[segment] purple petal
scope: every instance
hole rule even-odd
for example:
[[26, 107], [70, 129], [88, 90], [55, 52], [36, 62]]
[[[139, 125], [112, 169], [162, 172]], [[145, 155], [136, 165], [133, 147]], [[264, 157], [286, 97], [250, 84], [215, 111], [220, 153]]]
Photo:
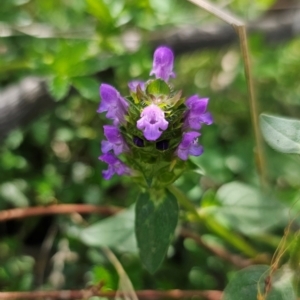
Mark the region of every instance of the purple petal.
[[113, 168], [112, 166], [108, 166], [108, 169], [107, 170], [103, 170], [102, 173], [102, 175], [105, 180], [109, 180], [114, 174], [115, 173]]
[[110, 105], [117, 102], [118, 100], [119, 92], [113, 87], [107, 84], [101, 84], [100, 86], [100, 90], [101, 102], [98, 110], [96, 111], [100, 113], [106, 111], [107, 111]]
[[106, 137], [108, 141], [103, 141], [102, 144], [102, 153], [106, 153], [112, 149], [113, 149], [115, 155], [118, 155], [129, 150], [129, 149], [117, 127], [109, 125], [105, 125], [103, 126], [104, 130], [104, 134]]
[[168, 126], [168, 122], [165, 119], [163, 110], [162, 110], [157, 106], [153, 104], [152, 104], [143, 109], [143, 110], [141, 114], [141, 118], [137, 121], [137, 128], [143, 131], [144, 136], [147, 140], [151, 141], [155, 141], [156, 140], [161, 136], [162, 132], [162, 131], [166, 130]]
[[103, 126], [104, 132], [104, 134], [109, 142], [114, 143], [115, 143], [119, 142], [122, 138], [122, 137], [117, 127], [109, 125], [105, 125]]
[[198, 98], [198, 96], [196, 95], [191, 97], [186, 101], [186, 105], [190, 108], [190, 110], [194, 112], [192, 113], [198, 114], [202, 114], [206, 111], [209, 99], [207, 98]]
[[124, 117], [127, 112], [128, 108], [129, 105], [125, 99], [121, 97], [118, 91], [113, 87], [107, 84], [101, 84], [100, 86], [100, 90], [101, 102], [99, 107], [97, 111], [99, 113], [107, 111], [106, 117], [114, 120], [114, 125], [118, 125], [126, 120]]
[[194, 116], [194, 117], [192, 116], [190, 111], [187, 112], [184, 123], [184, 128], [189, 128], [195, 130], [199, 130], [201, 128], [201, 124], [199, 118], [200, 117]]
[[179, 148], [178, 149], [176, 153], [178, 157], [182, 160], [184, 160], [184, 161], [188, 159], [189, 153], [187, 149], [183, 149]]
[[135, 80], [130, 82], [129, 81], [128, 86], [131, 92], [136, 92], [138, 86], [140, 86], [141, 90], [144, 91], [145, 91], [145, 83], [143, 81], [137, 80]]
[[99, 161], [100, 160], [110, 165], [111, 165], [115, 164], [118, 160], [115, 156], [110, 153], [106, 153], [108, 154], [104, 154], [99, 157]]
[[186, 112], [184, 118], [185, 116], [184, 123], [184, 128], [187, 129], [199, 130], [201, 128], [201, 124], [204, 123], [208, 125], [212, 124], [213, 120], [211, 114], [207, 112], [206, 111], [209, 99], [207, 98], [201, 98], [200, 99], [198, 95], [193, 95], [187, 99], [185, 103], [188, 108], [189, 108]]
[[200, 156], [203, 152], [203, 148], [202, 146], [197, 144], [193, 144], [190, 148], [189, 150], [189, 154], [193, 156]]
[[158, 47], [154, 53], [153, 66], [150, 75], [155, 75], [156, 78], [160, 78], [164, 80], [164, 81], [168, 81], [170, 77], [175, 77], [175, 75], [173, 71], [173, 66], [174, 56], [172, 50], [166, 47]]
[[176, 153], [179, 158], [183, 160], [187, 160], [189, 156], [189, 155], [198, 156], [202, 154], [203, 152], [203, 147], [200, 145], [198, 145], [198, 138], [201, 134], [197, 132], [188, 132], [183, 134], [183, 136], [182, 140], [177, 149]]
[[202, 114], [199, 119], [201, 120], [199, 121], [208, 125], [211, 125], [213, 122], [213, 117], [212, 117], [211, 113], [207, 112], [207, 113]]
[[131, 175], [129, 174], [131, 173], [129, 168], [123, 163], [120, 161], [119, 163], [115, 165], [115, 171], [119, 176], [127, 174], [127, 175]]
[[107, 163], [108, 165], [108, 169], [102, 172], [104, 179], [109, 180], [115, 173], [119, 175], [123, 175], [125, 174], [129, 175], [131, 174], [131, 170], [121, 161], [112, 154], [111, 153], [107, 153], [100, 156], [99, 159]]
[[186, 101], [185, 103], [187, 107], [191, 108], [194, 103], [198, 101], [199, 98], [198, 95], [194, 95], [190, 97], [186, 100]]
[[122, 97], [120, 95], [118, 99], [119, 100], [119, 104], [126, 113], [127, 111], [129, 106], [128, 102]]
[[200, 136], [200, 133], [196, 132], [186, 132], [188, 133], [184, 133], [183, 136], [180, 146], [181, 148], [185, 148], [185, 149], [190, 147], [191, 146], [193, 141]]
[[109, 151], [113, 149], [112, 143], [108, 142], [110, 141], [105, 141], [105, 140], [101, 142], [101, 150], [104, 154], [109, 152]]
[[162, 133], [159, 129], [159, 128], [155, 123], [154, 125], [150, 124], [149, 125], [145, 127], [144, 132], [143, 132], [146, 139], [150, 141], [154, 141], [158, 139], [161, 135]]

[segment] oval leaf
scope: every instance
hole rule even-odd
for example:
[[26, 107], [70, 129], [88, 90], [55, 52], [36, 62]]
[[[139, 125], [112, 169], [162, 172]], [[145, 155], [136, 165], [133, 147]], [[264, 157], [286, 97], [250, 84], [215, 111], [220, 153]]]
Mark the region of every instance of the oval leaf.
[[119, 251], [137, 252], [136, 240], [134, 233], [134, 208], [132, 205], [131, 207], [113, 216], [107, 218], [96, 223], [81, 230], [79, 236], [83, 243], [89, 246], [104, 247], [109, 247]]
[[270, 115], [262, 114], [260, 117], [260, 125], [262, 132], [264, 138], [269, 145], [276, 150], [280, 152], [287, 153], [293, 153], [300, 154], [300, 121], [293, 119], [272, 116]]
[[166, 192], [165, 197], [162, 199], [151, 200], [148, 193], [141, 194], [138, 199], [136, 206], [136, 215], [135, 228], [138, 246], [140, 251], [140, 255], [142, 262], [150, 273], [154, 273], [160, 266], [165, 256], [173, 236], [174, 231], [176, 227], [178, 219], [178, 205], [177, 200], [170, 192]]

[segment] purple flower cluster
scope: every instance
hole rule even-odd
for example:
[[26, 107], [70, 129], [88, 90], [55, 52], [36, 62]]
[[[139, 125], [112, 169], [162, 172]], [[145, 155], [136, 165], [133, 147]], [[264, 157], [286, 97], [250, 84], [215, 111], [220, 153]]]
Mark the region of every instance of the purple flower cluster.
[[183, 133], [183, 138], [177, 150], [177, 156], [183, 160], [187, 160], [189, 155], [196, 156], [200, 156], [203, 152], [203, 147], [198, 144], [198, 138], [200, 135], [200, 133], [193, 131], [188, 130], [199, 130], [202, 123], [209, 125], [213, 124], [213, 119], [210, 113], [206, 111], [208, 103], [209, 98], [200, 98], [197, 94], [188, 98], [185, 103], [188, 108], [184, 116], [184, 124], [183, 128], [188, 132]]
[[98, 113], [107, 112], [106, 117], [109, 119], [113, 119], [114, 121], [114, 125], [118, 125], [124, 122], [124, 117], [127, 112], [129, 104], [127, 102], [123, 97], [121, 97], [119, 92], [113, 87], [107, 84], [101, 84], [100, 88], [100, 92], [101, 100], [100, 105], [97, 111]]
[[101, 145], [101, 149], [103, 154], [98, 158], [108, 164], [108, 170], [103, 171], [103, 177], [107, 180], [111, 178], [115, 173], [119, 175], [130, 174], [130, 169], [120, 160], [116, 157], [122, 153], [128, 151], [129, 149], [122, 136], [117, 126], [125, 122], [125, 116], [128, 110], [129, 104], [125, 99], [121, 97], [118, 91], [113, 87], [107, 84], [101, 84], [100, 89], [101, 102], [99, 108], [97, 112], [107, 112], [106, 117], [113, 120], [114, 126], [108, 125], [104, 126], [104, 134], [107, 140], [102, 141]]
[[107, 153], [102, 155], [98, 158], [102, 161], [108, 164], [108, 169], [102, 172], [103, 178], [107, 180], [111, 178], [115, 173], [119, 175], [125, 175], [123, 174], [130, 175], [131, 171], [124, 163], [112, 154], [111, 153]]
[[140, 116], [141, 117], [137, 122], [137, 128], [143, 131], [144, 137], [149, 141], [154, 141], [158, 139], [161, 135], [163, 131], [167, 129], [168, 125], [168, 121], [165, 120], [165, 118], [164, 111], [156, 105], [154, 104], [150, 104], [150, 105], [143, 109], [143, 110]]
[[104, 126], [104, 134], [107, 139], [107, 142], [106, 140], [102, 141], [101, 145], [101, 149], [104, 154], [109, 153], [110, 150], [113, 150], [114, 154], [117, 156], [124, 152], [128, 151], [129, 149], [117, 127], [108, 125]]
[[167, 82], [168, 81], [170, 77], [175, 77], [175, 73], [173, 71], [173, 66], [174, 56], [172, 52], [169, 48], [165, 47], [158, 47], [154, 53], [153, 67], [150, 73], [150, 76], [154, 74], [156, 78], [159, 78]]
[[[107, 84], [101, 84], [100, 89], [101, 102], [98, 111], [99, 113], [106, 112], [106, 117], [113, 120], [113, 125], [104, 125], [104, 134], [106, 138], [101, 144], [101, 149], [103, 154], [98, 158], [108, 164], [108, 169], [103, 172], [103, 178], [110, 179], [115, 173], [119, 175], [126, 174], [132, 174], [130, 168], [117, 157], [121, 154], [128, 155], [131, 150], [119, 128], [126, 128], [129, 119], [130, 99], [124, 99], [115, 88]], [[144, 147], [144, 141], [149, 142], [163, 143], [164, 145], [161, 150], [167, 150], [168, 141], [157, 141], [165, 131], [170, 130], [172, 118], [166, 117], [165, 104], [161, 98], [157, 99], [147, 94], [147, 87], [153, 80], [145, 82], [136, 80], [127, 84], [132, 95], [136, 97], [144, 93], [147, 100], [137, 108], [139, 113], [134, 120], [129, 121], [134, 124], [136, 129], [140, 130], [144, 138], [133, 135], [132, 140], [137, 147]], [[202, 124], [210, 125], [213, 121], [211, 114], [207, 112], [208, 98], [201, 98], [197, 95], [193, 95], [185, 101], [186, 110], [182, 116], [183, 120], [182, 127], [182, 138], [178, 137], [178, 146], [174, 154], [182, 160], [187, 160], [189, 155], [198, 156], [202, 154], [204, 148], [198, 144], [199, 131]], [[174, 56], [172, 51], [166, 47], [158, 47], [154, 53], [153, 66], [150, 75], [154, 75], [156, 79], [164, 80], [167, 83], [170, 78], [175, 76], [173, 69]], [[172, 107], [169, 106], [167, 116], [172, 115]], [[131, 135], [130, 131], [125, 136]], [[169, 98], [169, 95], [164, 96]]]

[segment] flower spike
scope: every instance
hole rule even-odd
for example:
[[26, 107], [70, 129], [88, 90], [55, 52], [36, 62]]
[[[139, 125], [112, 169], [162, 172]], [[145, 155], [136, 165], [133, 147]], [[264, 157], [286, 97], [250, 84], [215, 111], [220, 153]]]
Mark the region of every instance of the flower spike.
[[115, 88], [107, 84], [101, 84], [100, 89], [101, 101], [98, 112], [106, 112], [106, 117], [112, 120], [112, 124], [103, 126], [105, 139], [101, 143], [102, 155], [98, 158], [109, 165], [102, 173], [105, 180], [109, 179], [115, 174], [120, 175], [129, 174], [132, 180], [144, 189], [157, 190], [163, 190], [175, 181], [185, 170], [187, 166], [186, 161], [191, 156], [200, 156], [203, 152], [203, 147], [198, 144], [199, 130], [203, 124], [211, 125], [213, 121], [211, 114], [207, 111], [209, 99], [200, 97], [196, 95], [186, 98], [181, 90], [177, 90], [168, 84], [169, 79], [176, 76], [173, 71], [174, 56], [172, 50], [162, 45], [154, 51], [153, 64], [150, 74], [155, 76], [144, 81], [134, 80], [128, 83], [129, 95], [124, 99]]

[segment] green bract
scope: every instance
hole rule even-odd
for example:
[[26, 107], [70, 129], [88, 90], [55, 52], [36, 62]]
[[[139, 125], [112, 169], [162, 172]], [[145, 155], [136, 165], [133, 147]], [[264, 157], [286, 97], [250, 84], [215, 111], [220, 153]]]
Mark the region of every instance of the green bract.
[[[160, 78], [155, 80], [150, 80], [145, 84], [146, 88], [144, 92], [138, 85], [136, 92], [131, 91], [131, 96], [126, 99], [130, 103], [126, 122], [120, 129], [131, 151], [126, 154], [126, 160], [128, 165], [134, 170], [133, 177], [140, 185], [149, 188], [162, 188], [168, 186], [173, 182], [181, 175], [185, 168], [185, 162], [179, 159], [175, 154], [176, 150], [182, 139], [182, 135], [183, 115], [186, 109], [185, 105], [183, 104], [185, 99], [181, 97], [181, 92], [172, 91], [170, 87]], [[165, 112], [165, 118], [169, 123], [168, 127], [156, 141], [149, 141], [143, 136], [143, 132], [136, 127], [136, 123], [140, 118], [141, 111], [151, 103], [155, 103], [159, 107]], [[140, 147], [134, 142], [135, 138], [139, 138], [143, 143], [144, 147]], [[167, 143], [167, 149], [160, 149], [160, 143]]]

